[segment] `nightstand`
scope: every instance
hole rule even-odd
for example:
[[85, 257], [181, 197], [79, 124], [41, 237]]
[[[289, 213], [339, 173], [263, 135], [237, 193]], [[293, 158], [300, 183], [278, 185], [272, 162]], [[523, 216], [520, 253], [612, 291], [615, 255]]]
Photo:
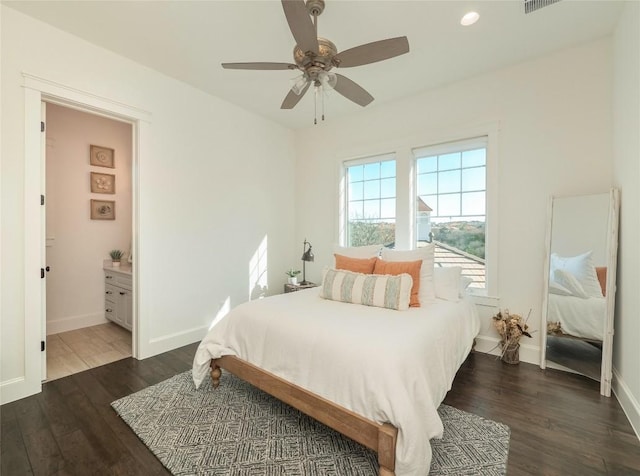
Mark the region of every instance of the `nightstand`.
[[305, 289], [313, 288], [318, 286], [317, 284], [309, 282], [310, 283], [304, 284], [291, 284], [285, 283], [284, 286], [284, 292], [287, 293], [299, 291]]

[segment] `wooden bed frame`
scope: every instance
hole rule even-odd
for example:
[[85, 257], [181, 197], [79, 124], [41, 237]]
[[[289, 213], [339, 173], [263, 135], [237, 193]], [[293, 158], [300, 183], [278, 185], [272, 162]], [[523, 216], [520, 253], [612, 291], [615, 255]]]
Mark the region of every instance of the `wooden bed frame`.
[[380, 476], [395, 476], [395, 458], [398, 429], [389, 423], [380, 424], [359, 415], [326, 399], [304, 389], [239, 358], [228, 355], [210, 361], [213, 388], [218, 388], [222, 372], [222, 368], [260, 389], [370, 449], [377, 452]]

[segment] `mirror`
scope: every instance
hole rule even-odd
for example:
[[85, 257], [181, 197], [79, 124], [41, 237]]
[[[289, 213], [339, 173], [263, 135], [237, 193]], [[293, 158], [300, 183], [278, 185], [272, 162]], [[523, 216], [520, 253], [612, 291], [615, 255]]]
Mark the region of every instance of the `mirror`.
[[547, 231], [547, 255], [544, 280], [545, 288], [543, 307], [542, 337], [541, 368], [549, 367], [581, 374], [600, 382], [600, 394], [610, 396], [611, 390], [613, 323], [618, 232], [619, 191], [613, 188], [609, 193], [569, 197], [552, 197], [549, 207], [549, 223]]

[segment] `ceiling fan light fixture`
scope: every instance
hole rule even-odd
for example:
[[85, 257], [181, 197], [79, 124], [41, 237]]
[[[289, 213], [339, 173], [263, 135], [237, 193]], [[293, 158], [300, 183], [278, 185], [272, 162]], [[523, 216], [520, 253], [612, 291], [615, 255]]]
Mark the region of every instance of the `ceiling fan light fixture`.
[[470, 11], [463, 16], [460, 22], [461, 26], [468, 26], [472, 25], [477, 22], [480, 16], [477, 12], [473, 11]]
[[318, 75], [318, 79], [324, 90], [332, 90], [335, 88], [337, 81], [337, 77], [335, 73], [331, 72], [323, 72]]
[[296, 95], [299, 95], [304, 91], [308, 81], [305, 75], [301, 75], [291, 81], [293, 82], [291, 89]]

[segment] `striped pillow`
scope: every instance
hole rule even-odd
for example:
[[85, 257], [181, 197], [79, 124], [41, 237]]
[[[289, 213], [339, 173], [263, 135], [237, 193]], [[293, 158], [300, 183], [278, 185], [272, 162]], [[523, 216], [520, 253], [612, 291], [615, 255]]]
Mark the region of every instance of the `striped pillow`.
[[408, 310], [412, 285], [412, 277], [406, 273], [394, 276], [356, 273], [348, 271], [332, 269], [325, 269], [320, 294], [321, 298], [342, 302], [372, 306], [398, 310]]

